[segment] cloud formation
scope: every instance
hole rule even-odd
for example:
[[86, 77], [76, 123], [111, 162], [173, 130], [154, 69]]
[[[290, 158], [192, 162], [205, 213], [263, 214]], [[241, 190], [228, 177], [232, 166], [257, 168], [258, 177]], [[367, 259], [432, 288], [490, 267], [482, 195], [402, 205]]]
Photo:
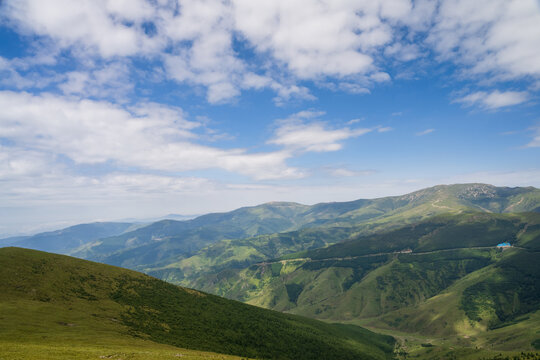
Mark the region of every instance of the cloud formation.
[[325, 123], [318, 121], [313, 121], [323, 113], [306, 111], [298, 113], [287, 119], [279, 121], [274, 137], [268, 143], [282, 146], [286, 149], [301, 152], [321, 152], [336, 151], [342, 148], [342, 141], [363, 135], [373, 130], [364, 128], [351, 128], [347, 127], [330, 129]]
[[532, 140], [525, 146], [530, 147], [540, 147], [540, 125], [538, 125], [536, 126], [531, 128], [530, 130], [534, 132], [534, 133]]
[[472, 93], [460, 98], [456, 99], [455, 102], [462, 103], [466, 106], [478, 105], [482, 108], [491, 110], [520, 104], [524, 103], [529, 100], [529, 94], [525, 91], [509, 91], [501, 92], [497, 90], [489, 93], [482, 91]]
[[[182, 109], [151, 103], [142, 104], [127, 109], [105, 101], [80, 100], [48, 94], [37, 95], [5, 91], [0, 93], [0, 132], [3, 138], [14, 144], [13, 148], [26, 150], [16, 152], [21, 159], [26, 154], [45, 154], [51, 157], [65, 156], [76, 164], [88, 164], [109, 163], [148, 170], [183, 171], [217, 168], [245, 175], [257, 179], [291, 178], [302, 176], [301, 171], [287, 166], [285, 162], [292, 154], [283, 150], [263, 153], [249, 153], [244, 149], [231, 149], [227, 150], [198, 144], [195, 130], [202, 125], [197, 122], [185, 120]], [[10, 164], [3, 166], [17, 171], [14, 165], [13, 155], [8, 155], [6, 159]], [[23, 158], [17, 163], [24, 164]], [[4, 152], [12, 147], [4, 147]]]
[[470, 75], [480, 75], [489, 74], [497, 80], [520, 79], [531, 76], [537, 79], [540, 75], [540, 2], [533, 0], [480, 0], [476, 1], [460, 0], [443, 0], [440, 4], [439, 10], [434, 19], [434, 26], [427, 39], [428, 43], [439, 53], [441, 57], [467, 66], [466, 73]]
[[435, 129], [429, 128], [431, 129], [427, 129], [416, 133], [415, 135], [418, 136], [423, 136], [431, 133], [435, 131]]
[[[386, 60], [410, 62], [432, 51], [442, 60], [465, 66], [460, 75], [474, 77], [489, 75], [492, 82], [531, 78], [540, 80], [540, 6], [536, 0], [484, 0], [471, 2], [466, 0], [415, 0], [337, 1], [235, 0], [130, 1], [110, 0], [82, 0], [76, 3], [65, 0], [8, 0], [0, 4], [4, 20], [25, 34], [42, 36], [48, 48], [68, 50], [85, 67], [92, 67], [93, 58], [108, 61], [121, 58], [148, 57], [158, 61], [167, 77], [176, 81], [205, 88], [209, 103], [229, 102], [248, 89], [270, 89], [276, 93], [276, 102], [281, 103], [293, 97], [313, 98], [305, 86], [298, 84], [304, 81], [316, 81], [350, 93], [368, 93], [376, 83], [390, 80]], [[61, 86], [62, 91], [75, 92], [91, 83], [99, 85], [98, 73], [74, 71]], [[15, 67], [10, 67], [9, 76], [22, 87], [31, 85], [19, 77]]]

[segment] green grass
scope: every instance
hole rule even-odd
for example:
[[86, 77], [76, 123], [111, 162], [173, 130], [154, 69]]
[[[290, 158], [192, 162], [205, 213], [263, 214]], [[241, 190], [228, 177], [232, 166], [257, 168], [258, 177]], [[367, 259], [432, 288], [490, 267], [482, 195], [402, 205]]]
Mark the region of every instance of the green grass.
[[[375, 334], [355, 326], [334, 325], [296, 316], [278, 313], [192, 290], [181, 288], [136, 272], [59, 255], [15, 248], [2, 248], [0, 252], [0, 315], [4, 326], [0, 327], [1, 357], [15, 358], [26, 351], [36, 355], [21, 355], [21, 359], [36, 356], [40, 349], [50, 347], [53, 354], [65, 357], [92, 357], [96, 354], [111, 355], [121, 358], [151, 358], [184, 351], [163, 344], [194, 350], [215, 352], [255, 358], [298, 359], [326, 358], [331, 359], [384, 359], [389, 357], [393, 348], [393, 338]], [[191, 351], [191, 356], [211, 356]]]
[[[129, 329], [120, 323], [104, 316], [105, 305], [98, 314], [93, 310], [83, 306], [79, 310], [74, 307], [82, 304], [72, 304], [72, 309], [56, 304], [38, 302], [31, 300], [3, 300], [0, 305], [0, 320], [3, 324], [0, 328], [0, 359], [4, 360], [23, 359], [98, 359], [102, 358], [147, 360], [156, 359], [178, 359], [180, 354], [184, 359], [240, 359], [239, 357], [186, 349], [157, 343], [140, 337], [134, 337], [129, 334]], [[110, 315], [116, 315], [115, 311], [111, 311]]]

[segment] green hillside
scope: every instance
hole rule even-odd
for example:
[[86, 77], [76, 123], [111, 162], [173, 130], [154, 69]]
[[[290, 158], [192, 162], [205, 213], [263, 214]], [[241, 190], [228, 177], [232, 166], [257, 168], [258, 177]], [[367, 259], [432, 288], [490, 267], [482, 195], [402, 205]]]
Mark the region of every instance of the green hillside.
[[172, 285], [136, 272], [64, 256], [17, 248], [2, 248], [0, 252], [0, 316], [3, 325], [0, 329], [0, 358], [47, 358], [39, 352], [47, 349], [48, 358], [126, 358], [142, 359], [149, 358], [171, 358], [180, 356], [203, 357], [212, 355], [183, 349], [223, 353], [255, 358], [290, 359], [383, 359], [391, 357], [394, 341], [391, 337], [379, 335], [353, 325], [337, 325], [271, 311]]
[[[478, 211], [499, 213], [510, 212], [536, 211], [540, 210], [540, 190], [533, 188], [509, 188], [480, 184], [460, 184], [436, 186], [401, 196], [347, 202], [325, 203], [309, 206], [293, 203], [271, 203], [239, 209], [228, 213], [210, 214], [186, 221], [160, 221], [132, 232], [91, 242], [72, 254], [75, 256], [148, 272], [166, 279], [178, 281], [182, 279], [185, 266], [178, 263], [183, 259], [197, 254], [199, 250], [223, 240], [241, 239], [254, 236], [258, 238], [248, 240], [238, 250], [236, 243], [221, 243], [213, 252], [225, 246], [228, 253], [232, 253], [234, 260], [244, 264], [273, 256], [333, 243], [345, 239], [338, 236], [326, 236], [322, 239], [308, 239], [306, 243], [302, 242], [310, 235], [304, 234], [297, 236], [294, 232], [312, 228], [331, 228], [334, 233], [341, 228], [348, 228], [350, 233], [366, 235], [417, 222], [438, 214], [449, 213], [457, 214], [466, 211]], [[279, 243], [279, 254], [271, 254], [276, 238], [263, 236], [292, 230], [289, 238], [300, 238], [299, 242], [293, 240], [292, 246], [287, 245], [288, 240]], [[213, 262], [212, 255], [209, 260], [203, 258], [201, 262]], [[222, 258], [216, 266], [228, 261]]]
[[350, 227], [316, 227], [296, 231], [265, 235], [243, 239], [223, 240], [199, 250], [195, 255], [177, 260], [173, 259], [155, 264], [137, 266], [136, 269], [167, 281], [181, 285], [194, 285], [198, 279], [209, 274], [214, 274], [226, 269], [241, 269], [258, 262], [279, 257], [288, 254], [305, 250], [315, 249], [348, 239], [355, 232], [356, 228]]
[[[526, 225], [527, 221], [511, 215], [496, 216], [489, 213], [462, 212], [456, 215], [437, 215], [417, 224], [399, 227], [400, 222], [388, 224], [366, 224], [344, 227], [318, 227], [277, 234], [266, 235], [245, 239], [220, 241], [197, 252], [194, 256], [162, 264], [158, 263], [150, 266], [140, 266], [138, 269], [171, 282], [186, 286], [200, 288], [223, 295], [227, 295], [222, 289], [206, 287], [205, 283], [214, 281], [207, 278], [214, 276], [223, 270], [236, 271], [253, 264], [284, 256], [293, 258], [307, 256], [303, 251], [312, 250], [309, 255], [311, 258], [337, 257], [399, 251], [409, 248], [415, 251], [427, 251], [435, 249], [447, 249], [453, 246], [468, 247], [469, 243], [493, 245], [495, 238], [501, 242], [509, 240], [514, 234]], [[525, 245], [528, 239], [533, 238], [539, 229], [529, 226], [520, 240]], [[439, 233], [436, 238], [425, 236], [436, 229]], [[488, 229], [488, 233], [482, 234], [481, 241], [473, 235]], [[452, 245], [452, 238], [457, 236], [461, 237], [460, 243], [456, 242]], [[423, 242], [417, 243], [421, 237]], [[341, 243], [329, 247], [333, 243]]]
[[[401, 228], [371, 235], [355, 235], [348, 240], [331, 246], [286, 256], [280, 260], [263, 262], [240, 269], [228, 268], [218, 272], [206, 274], [192, 283], [195, 287], [260, 306], [326, 320], [366, 324], [377, 328], [427, 334], [438, 337], [483, 337], [478, 346], [493, 346], [502, 350], [516, 349], [533, 350], [533, 344], [538, 335], [523, 324], [533, 324], [538, 318], [535, 314], [540, 308], [540, 213], [512, 214], [475, 213], [441, 215]], [[496, 336], [512, 326], [520, 328], [525, 340], [519, 342], [506, 340]], [[506, 240], [514, 246], [504, 251], [495, 247]]]

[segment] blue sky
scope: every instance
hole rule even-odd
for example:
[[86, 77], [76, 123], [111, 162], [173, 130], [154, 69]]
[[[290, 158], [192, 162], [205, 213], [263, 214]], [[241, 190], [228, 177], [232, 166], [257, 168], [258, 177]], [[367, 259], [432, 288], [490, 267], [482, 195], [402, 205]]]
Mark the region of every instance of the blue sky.
[[437, 1], [433, 0], [338, 1], [162, 0], [8, 0], [0, 3], [0, 226], [0, 235], [27, 233], [81, 222], [154, 217], [171, 213], [198, 214], [280, 200], [311, 203], [395, 195], [442, 183], [482, 182], [505, 186], [540, 186], [540, 1], [534, 0]]

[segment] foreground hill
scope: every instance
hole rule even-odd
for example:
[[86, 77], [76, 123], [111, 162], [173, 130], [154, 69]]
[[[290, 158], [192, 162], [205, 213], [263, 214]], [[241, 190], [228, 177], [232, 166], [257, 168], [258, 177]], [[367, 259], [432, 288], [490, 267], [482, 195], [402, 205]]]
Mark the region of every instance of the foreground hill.
[[[540, 344], [540, 265], [540, 213], [500, 214], [467, 212], [453, 215], [439, 215], [417, 223], [396, 229], [369, 235], [353, 235], [346, 241], [323, 248], [292, 254], [277, 260], [265, 261], [241, 269], [232, 267], [204, 275], [193, 281], [192, 286], [217, 294], [265, 307], [326, 320], [367, 324], [375, 327], [441, 337], [467, 338], [465, 345], [497, 348], [503, 350], [532, 350]], [[512, 247], [503, 251], [496, 246], [504, 242], [510, 242]]]
[[[0, 317], [3, 325], [0, 329], [0, 358], [95, 358], [98, 353], [101, 358], [170, 358], [181, 356], [204, 357], [210, 354], [192, 352], [184, 353], [182, 349], [167, 347], [163, 344], [190, 349], [216, 352], [256, 358], [289, 359], [383, 359], [391, 357], [394, 342], [391, 337], [379, 335], [353, 325], [333, 325], [297, 316], [278, 313], [192, 290], [178, 287], [136, 272], [64, 256], [17, 248], [2, 248], [0, 252]], [[39, 352], [47, 348], [46, 356]]]
[[[279, 243], [281, 254], [324, 246], [346, 239], [351, 232], [365, 234], [373, 233], [417, 222], [438, 214], [477, 211], [498, 213], [540, 211], [540, 189], [531, 188], [513, 188], [499, 187], [483, 184], [457, 184], [436, 186], [401, 196], [347, 202], [325, 203], [309, 206], [293, 203], [272, 203], [243, 208], [227, 213], [205, 215], [189, 221], [162, 221], [118, 236], [101, 239], [90, 243], [75, 252], [74, 256], [148, 272], [167, 279], [182, 279], [184, 265], [178, 264], [181, 260], [197, 254], [202, 249], [224, 240], [239, 239], [259, 236], [244, 243], [240, 254], [235, 244], [218, 244], [219, 249], [233, 254], [238, 262], [266, 259], [273, 240], [269, 235], [277, 233], [306, 230], [311, 228], [328, 229], [349, 229], [347, 234], [328, 236], [305, 243], [294, 242], [293, 246], [287, 246], [287, 242]], [[171, 269], [171, 264], [175, 264], [173, 274], [162, 269]], [[245, 259], [246, 254], [253, 259]]]

